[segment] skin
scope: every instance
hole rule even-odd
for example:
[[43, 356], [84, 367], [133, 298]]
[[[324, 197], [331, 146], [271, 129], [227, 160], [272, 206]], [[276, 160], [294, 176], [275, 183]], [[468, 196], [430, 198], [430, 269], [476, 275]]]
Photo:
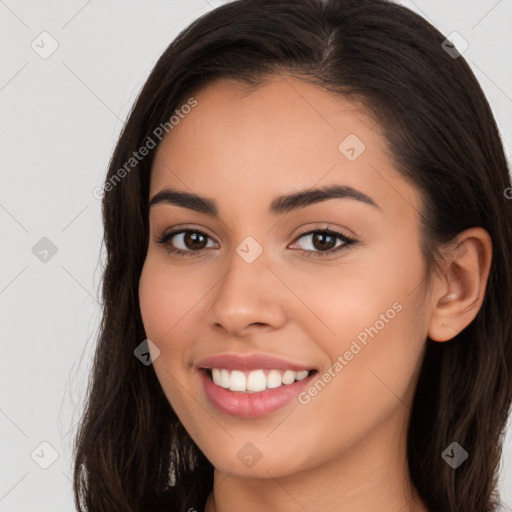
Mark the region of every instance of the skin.
[[[473, 228], [461, 233], [447, 250], [440, 271], [428, 278], [419, 243], [419, 213], [422, 204], [419, 192], [396, 172], [387, 154], [382, 133], [360, 105], [286, 75], [273, 76], [254, 90], [222, 78], [193, 95], [199, 103], [164, 139], [158, 149], [152, 170], [150, 198], [167, 186], [214, 199], [219, 207], [219, 218], [171, 204], [157, 204], [150, 209], [150, 239], [139, 288], [141, 310], [146, 333], [161, 351], [153, 367], [168, 399], [187, 431], [214, 466], [214, 487], [206, 506], [206, 512], [232, 512], [242, 507], [247, 511], [366, 511], [399, 512], [428, 510], [411, 485], [406, 463], [406, 432], [410, 409], [428, 335], [438, 343], [449, 340], [473, 320], [483, 299], [491, 258], [491, 240], [485, 229]], [[266, 353], [326, 372], [347, 351], [358, 334], [374, 324], [396, 302], [403, 307], [307, 405], [294, 400], [281, 409], [258, 419], [244, 419], [222, 414], [207, 400], [194, 364], [203, 357], [221, 353]], [[378, 208], [353, 199], [331, 199], [278, 215], [269, 214], [268, 206], [277, 195], [330, 184], [349, 185], [373, 198]], [[198, 255], [181, 257], [169, 253], [157, 240], [166, 230], [183, 227], [202, 230], [208, 237]], [[326, 225], [355, 239], [358, 243], [323, 257], [309, 257], [304, 252], [322, 252], [322, 247], [311, 234], [298, 238], [304, 231], [325, 229]], [[356, 134], [367, 148], [352, 162], [337, 147], [349, 134]], [[235, 250], [248, 235], [257, 240], [263, 251], [250, 265]], [[262, 455], [256, 464], [247, 468], [236, 453], [250, 441]], [[198, 247], [178, 234], [167, 244], [186, 251]], [[328, 248], [344, 244], [338, 238]]]

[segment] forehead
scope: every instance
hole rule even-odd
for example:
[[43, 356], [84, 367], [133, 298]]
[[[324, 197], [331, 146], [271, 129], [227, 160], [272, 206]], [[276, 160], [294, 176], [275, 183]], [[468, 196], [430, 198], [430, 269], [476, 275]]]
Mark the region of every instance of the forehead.
[[197, 103], [164, 138], [157, 151], [152, 171], [150, 197], [166, 186], [212, 197], [218, 197], [222, 203], [232, 191], [249, 208], [251, 204], [265, 202], [265, 208], [274, 196], [309, 187], [338, 183], [356, 188], [375, 198], [379, 203], [390, 204], [399, 200], [417, 206], [419, 202], [414, 190], [396, 171], [388, 158], [380, 127], [361, 105], [319, 87], [288, 76], [275, 76], [254, 88], [232, 80], [220, 79], [192, 94]]

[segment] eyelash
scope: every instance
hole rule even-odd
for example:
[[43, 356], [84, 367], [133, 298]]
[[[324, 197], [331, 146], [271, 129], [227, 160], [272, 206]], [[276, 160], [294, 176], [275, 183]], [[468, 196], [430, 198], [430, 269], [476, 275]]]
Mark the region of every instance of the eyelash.
[[[349, 237], [342, 232], [339, 232], [329, 228], [322, 229], [316, 229], [307, 231], [298, 235], [293, 243], [306, 236], [317, 233], [321, 233], [335, 236], [344, 242], [343, 244], [333, 249], [322, 251], [315, 251], [300, 249], [296, 249], [298, 250], [307, 257], [324, 257], [328, 256], [355, 245], [357, 241]], [[197, 250], [185, 250], [177, 249], [167, 242], [175, 235], [190, 232], [202, 235], [207, 238], [212, 238], [205, 233], [196, 229], [180, 229], [167, 233], [165, 233], [157, 239], [157, 243], [163, 245], [167, 249], [168, 253], [183, 257], [188, 256], [193, 256], [198, 254], [205, 249]]]

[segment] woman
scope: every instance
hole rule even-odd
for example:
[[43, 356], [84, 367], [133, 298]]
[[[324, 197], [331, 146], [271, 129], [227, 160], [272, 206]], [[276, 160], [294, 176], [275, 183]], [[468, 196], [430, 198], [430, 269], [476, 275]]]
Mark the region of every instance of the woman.
[[303, 0], [297, 1], [237, 0], [207, 13], [182, 32], [162, 55], [141, 91], [115, 149], [102, 194], [107, 258], [103, 287], [104, 311], [85, 414], [76, 439], [75, 494], [78, 508], [95, 512], [149, 510], [229, 512], [235, 509], [281, 511], [493, 511], [499, 504], [496, 488], [502, 438], [512, 397], [511, 338], [512, 277], [508, 262], [512, 240], [509, 170], [493, 115], [476, 79], [462, 57], [441, 33], [408, 9], [382, 0]]

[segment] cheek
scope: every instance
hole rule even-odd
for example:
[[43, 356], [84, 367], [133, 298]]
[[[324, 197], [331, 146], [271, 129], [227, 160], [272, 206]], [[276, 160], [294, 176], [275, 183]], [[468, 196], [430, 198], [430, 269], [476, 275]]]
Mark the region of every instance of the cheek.
[[[339, 453], [366, 436], [377, 426], [394, 424], [396, 429], [401, 421], [400, 416], [406, 412], [415, 386], [415, 380], [421, 364], [426, 335], [421, 318], [420, 296], [412, 293], [408, 296], [398, 293], [377, 293], [359, 291], [358, 299], [348, 303], [344, 311], [338, 311], [338, 320], [332, 319], [332, 324], [337, 336], [326, 337], [323, 333], [325, 329], [315, 328], [318, 335], [314, 340], [314, 327], [310, 327], [312, 338], [329, 356], [331, 363], [301, 397], [301, 403], [295, 416], [296, 424], [287, 423], [281, 434], [280, 442], [286, 445], [287, 439], [296, 435], [304, 439], [303, 431], [308, 431], [311, 442], [303, 440], [305, 452], [314, 452], [319, 459], [329, 456], [329, 450]], [[329, 439], [321, 451], [313, 440], [318, 438]], [[366, 298], [366, 304], [359, 301]]]
[[146, 333], [149, 339], [154, 339], [157, 344], [172, 336], [192, 306], [198, 299], [199, 287], [196, 279], [192, 284], [184, 272], [174, 271], [170, 272], [168, 266], [160, 262], [155, 258], [148, 257], [143, 267], [139, 284], [139, 297], [141, 313]]
[[[300, 301], [296, 301], [297, 309], [294, 320], [300, 322], [308, 322], [303, 324], [304, 331], [329, 341], [337, 352], [341, 350], [345, 341], [354, 339], [359, 333], [363, 339], [365, 330], [377, 324], [377, 330], [387, 330], [390, 323], [395, 323], [394, 319], [398, 309], [408, 310], [400, 316], [409, 316], [411, 307], [421, 310], [422, 298], [413, 303], [415, 292], [423, 279], [424, 267], [419, 248], [414, 246], [415, 241], [405, 238], [401, 240], [393, 239], [379, 245], [378, 249], [370, 247], [355, 250], [338, 265], [323, 268], [319, 266], [312, 271], [307, 271], [302, 268], [288, 270], [291, 286]], [[303, 309], [303, 314], [299, 314], [299, 309]]]
[[154, 369], [166, 395], [174, 407], [179, 402], [184, 402], [181, 396], [184, 382], [191, 377], [190, 359], [191, 341], [197, 339], [198, 321], [200, 317], [202, 301], [211, 287], [206, 275], [203, 280], [199, 273], [176, 266], [172, 269], [166, 260], [160, 261], [161, 256], [150, 251], [142, 270], [139, 285], [139, 298], [141, 314], [146, 336], [160, 349], [160, 354], [153, 364]]
[[[413, 339], [417, 334], [405, 307], [376, 334], [368, 335], [366, 345], [357, 340], [353, 345], [350, 337], [338, 341], [338, 346], [331, 345], [330, 354], [334, 364], [325, 369], [318, 382], [314, 383], [301, 398], [302, 402], [295, 416], [296, 424], [287, 423], [281, 430], [279, 442], [286, 446], [287, 439], [295, 437], [302, 439], [301, 449], [314, 454], [315, 463], [329, 457], [339, 455], [363, 439], [371, 437], [371, 433], [383, 429], [391, 429], [394, 433], [389, 438], [398, 445], [398, 439], [401, 434], [400, 427], [408, 410], [415, 383], [415, 378], [420, 367], [422, 356], [421, 348]], [[324, 445], [318, 447], [317, 439], [328, 440]]]
[[168, 267], [165, 263], [159, 262], [157, 257], [148, 256], [142, 270], [139, 285], [139, 298], [141, 314], [146, 335], [160, 349], [160, 355], [153, 363], [153, 368], [168, 400], [175, 410], [186, 417], [189, 404], [181, 392], [185, 365], [186, 340], [191, 339], [192, 333], [187, 337], [187, 324], [184, 320], [191, 307], [197, 300], [198, 289], [187, 285], [183, 277], [183, 273], [177, 272], [170, 272]]
[[186, 339], [193, 339], [191, 333], [187, 336], [187, 327], [186, 316], [193, 303], [197, 302], [192, 296], [194, 288], [183, 284], [178, 272], [170, 272], [168, 266], [148, 258], [144, 265], [139, 283], [139, 297], [141, 314], [146, 335], [160, 350], [159, 357], [153, 361], [153, 368], [165, 394], [176, 412], [186, 407], [186, 403], [181, 396], [179, 383], [183, 381], [186, 366], [185, 355], [187, 350]]
[[[306, 298], [309, 311], [302, 315], [295, 315], [304, 331], [308, 333], [311, 339], [327, 353], [332, 363], [330, 370], [338, 379], [326, 374], [326, 380], [334, 384], [327, 384], [318, 403], [324, 402], [325, 410], [329, 410], [328, 402], [343, 404], [343, 409], [361, 420], [364, 426], [365, 411], [371, 415], [397, 404], [396, 395], [401, 397], [408, 393], [422, 356], [427, 333], [428, 311], [425, 307], [425, 288], [421, 285], [424, 274], [424, 266], [419, 247], [404, 238], [401, 243], [393, 242], [382, 246], [380, 251], [362, 251], [342, 267], [323, 270], [324, 274], [308, 275], [304, 273], [296, 295]], [[336, 360], [340, 363], [334, 367]]]

